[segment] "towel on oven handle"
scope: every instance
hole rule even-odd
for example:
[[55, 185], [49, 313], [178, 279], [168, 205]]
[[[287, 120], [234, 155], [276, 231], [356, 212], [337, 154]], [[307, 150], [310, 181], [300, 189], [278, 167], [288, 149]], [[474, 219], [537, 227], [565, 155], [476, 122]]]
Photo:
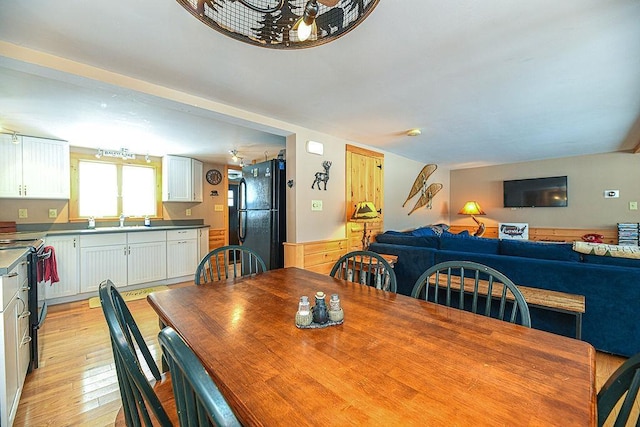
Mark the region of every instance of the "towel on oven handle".
[[37, 274], [37, 278], [38, 282], [45, 281], [45, 282], [50, 280], [51, 284], [59, 282], [59, 278], [57, 270], [57, 265], [54, 247], [50, 246], [44, 246], [43, 254], [38, 256], [43, 257], [42, 262], [38, 262]]

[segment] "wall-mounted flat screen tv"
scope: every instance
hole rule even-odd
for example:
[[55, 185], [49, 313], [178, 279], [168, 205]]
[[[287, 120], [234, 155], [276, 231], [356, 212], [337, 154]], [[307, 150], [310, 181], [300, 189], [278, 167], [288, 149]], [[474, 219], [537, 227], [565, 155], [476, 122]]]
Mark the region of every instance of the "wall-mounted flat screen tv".
[[504, 207], [511, 207], [515, 208], [524, 207], [565, 207], [568, 205], [567, 190], [567, 176], [558, 176], [556, 177], [549, 177], [528, 179], [510, 180], [503, 181]]

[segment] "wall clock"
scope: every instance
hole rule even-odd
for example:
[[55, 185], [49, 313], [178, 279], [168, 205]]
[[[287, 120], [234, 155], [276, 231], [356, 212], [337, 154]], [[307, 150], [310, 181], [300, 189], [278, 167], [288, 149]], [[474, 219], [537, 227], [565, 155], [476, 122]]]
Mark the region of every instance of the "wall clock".
[[212, 169], [206, 172], [206, 179], [209, 184], [215, 185], [220, 184], [222, 180], [222, 175], [220, 171], [216, 169]]

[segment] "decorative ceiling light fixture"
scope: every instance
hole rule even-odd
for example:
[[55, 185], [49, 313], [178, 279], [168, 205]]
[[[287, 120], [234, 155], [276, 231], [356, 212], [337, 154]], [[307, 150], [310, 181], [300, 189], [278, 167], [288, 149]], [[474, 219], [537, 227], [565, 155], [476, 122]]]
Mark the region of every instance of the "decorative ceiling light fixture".
[[295, 49], [313, 47], [335, 40], [350, 31], [362, 22], [378, 4], [380, 0], [177, 0], [177, 2], [198, 19], [212, 28], [232, 38], [261, 47], [280, 49]]
[[98, 149], [95, 157], [99, 159], [103, 156], [120, 158], [126, 160], [135, 159], [135, 154], [129, 152], [129, 150], [125, 148], [121, 148], [119, 151], [115, 150], [108, 150]]
[[19, 144], [20, 141], [19, 140], [16, 132], [14, 131], [12, 135], [12, 143], [16, 145]]
[[236, 149], [233, 149], [228, 152], [231, 154], [233, 163], [234, 162], [237, 162], [239, 158], [238, 155], [238, 153]]

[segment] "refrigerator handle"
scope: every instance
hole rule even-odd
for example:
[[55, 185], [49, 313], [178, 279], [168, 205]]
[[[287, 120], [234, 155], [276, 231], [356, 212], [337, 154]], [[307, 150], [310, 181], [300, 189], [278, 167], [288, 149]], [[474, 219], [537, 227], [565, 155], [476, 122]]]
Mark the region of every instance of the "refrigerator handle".
[[244, 243], [246, 236], [247, 214], [247, 212], [243, 210], [239, 210], [238, 213], [238, 239], [240, 243]]
[[243, 210], [247, 208], [247, 199], [246, 201], [247, 195], [247, 184], [245, 179], [241, 177], [238, 187], [239, 198], [238, 199], [238, 210]]

